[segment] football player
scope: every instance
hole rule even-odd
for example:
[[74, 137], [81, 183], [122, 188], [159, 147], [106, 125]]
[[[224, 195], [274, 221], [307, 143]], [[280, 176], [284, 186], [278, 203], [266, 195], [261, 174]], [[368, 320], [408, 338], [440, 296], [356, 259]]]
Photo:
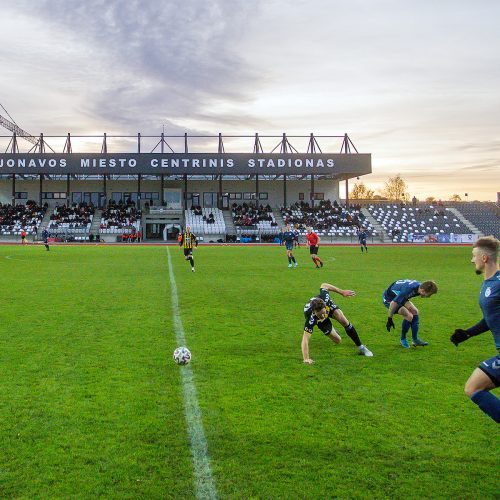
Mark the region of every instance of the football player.
[[451, 335], [450, 339], [456, 346], [472, 337], [488, 331], [492, 332], [497, 351], [497, 355], [480, 363], [479, 367], [475, 369], [466, 383], [464, 390], [467, 396], [485, 413], [493, 419], [496, 423], [500, 423], [500, 399], [488, 391], [500, 386], [500, 273], [498, 261], [500, 254], [500, 241], [492, 237], [479, 238], [473, 246], [471, 262], [475, 265], [476, 274], [484, 274], [484, 281], [480, 291], [479, 304], [484, 317], [475, 325], [466, 330], [458, 329]]
[[309, 357], [309, 341], [315, 325], [332, 341], [338, 345], [341, 341], [341, 337], [332, 325], [331, 318], [339, 322], [344, 328], [346, 333], [352, 340], [358, 348], [359, 354], [369, 357], [373, 357], [373, 353], [365, 346], [361, 342], [355, 328], [352, 324], [345, 316], [339, 307], [331, 300], [329, 292], [334, 292], [346, 297], [350, 297], [355, 296], [355, 292], [351, 290], [343, 290], [327, 283], [322, 283], [320, 287], [320, 292], [319, 296], [314, 297], [304, 306], [305, 326], [301, 345], [304, 363], [311, 364], [315, 362]]
[[405, 348], [410, 348], [406, 336], [411, 326], [412, 334], [412, 346], [425, 346], [429, 344], [418, 337], [419, 323], [419, 311], [409, 299], [418, 296], [425, 297], [429, 297], [438, 292], [436, 283], [432, 281], [418, 282], [420, 281], [406, 279], [393, 282], [383, 293], [383, 304], [389, 310], [386, 324], [386, 328], [389, 333], [395, 326], [392, 318], [394, 314], [399, 314], [403, 316], [400, 344]]

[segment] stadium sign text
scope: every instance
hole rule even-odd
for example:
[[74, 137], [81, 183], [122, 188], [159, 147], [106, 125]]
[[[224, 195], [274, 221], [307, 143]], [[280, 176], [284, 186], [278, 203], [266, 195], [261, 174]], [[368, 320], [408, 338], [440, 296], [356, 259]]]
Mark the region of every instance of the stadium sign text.
[[14, 173], [25, 174], [142, 174], [148, 175], [161, 174], [226, 174], [230, 175], [263, 173], [268, 174], [305, 174], [309, 173], [326, 174], [352, 173], [361, 175], [371, 172], [371, 154], [248, 154], [244, 153], [228, 154], [202, 154], [192, 153], [180, 154], [176, 153], [164, 154], [147, 153], [125, 154], [70, 154], [30, 153], [18, 154], [0, 154], [0, 174]]

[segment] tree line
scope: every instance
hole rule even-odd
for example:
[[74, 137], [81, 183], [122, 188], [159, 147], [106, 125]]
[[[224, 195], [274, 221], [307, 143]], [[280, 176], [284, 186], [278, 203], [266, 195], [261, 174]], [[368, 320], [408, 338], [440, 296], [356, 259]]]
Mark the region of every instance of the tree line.
[[[357, 199], [360, 200], [386, 200], [408, 202], [410, 201], [410, 196], [407, 184], [400, 174], [398, 174], [386, 180], [384, 187], [379, 194], [369, 188], [362, 182], [356, 182], [349, 194], [351, 200]], [[457, 194], [453, 194], [449, 199], [449, 201], [462, 201], [461, 197]], [[427, 197], [425, 201], [430, 202], [436, 201], [435, 197]]]

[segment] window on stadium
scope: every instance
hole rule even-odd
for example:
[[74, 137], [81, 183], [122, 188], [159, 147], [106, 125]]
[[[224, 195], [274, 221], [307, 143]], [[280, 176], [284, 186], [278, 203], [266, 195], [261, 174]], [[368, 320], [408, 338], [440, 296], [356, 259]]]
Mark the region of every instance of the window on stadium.
[[259, 193], [259, 200], [268, 200], [268, 194], [267, 192], [261, 193], [263, 192]]
[[241, 192], [239, 193], [229, 193], [229, 195], [230, 199], [235, 200], [241, 200], [242, 198], [242, 194]]
[[[318, 200], [323, 201], [324, 199], [324, 193], [316, 193], [318, 192], [314, 193], [314, 200]], [[312, 198], [312, 192], [311, 194], [311, 200]]]
[[28, 193], [26, 192], [15, 192], [15, 198], [18, 199], [27, 199], [28, 197]]
[[248, 200], [255, 200], [256, 198], [256, 193], [254, 192], [245, 192], [247, 193], [243, 193], [243, 199]]
[[211, 192], [204, 192], [203, 195], [203, 206], [206, 207], [216, 207], [217, 205], [217, 193]]
[[66, 192], [43, 192], [42, 195], [42, 199], [66, 199]]
[[141, 200], [159, 200], [159, 193], [157, 192], [141, 192]]
[[299, 201], [303, 201], [304, 199], [304, 193], [300, 193], [297, 195], [299, 195], [298, 197]]

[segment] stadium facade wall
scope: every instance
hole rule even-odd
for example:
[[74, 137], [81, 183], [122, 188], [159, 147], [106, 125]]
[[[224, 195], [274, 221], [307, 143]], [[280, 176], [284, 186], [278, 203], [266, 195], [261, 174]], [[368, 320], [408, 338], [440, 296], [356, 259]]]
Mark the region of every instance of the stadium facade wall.
[[[259, 193], [267, 193], [267, 199], [259, 199], [259, 204], [268, 204], [275, 208], [283, 205], [284, 190], [282, 178], [277, 180], [259, 180]], [[230, 204], [235, 202], [239, 204], [252, 201], [244, 198], [244, 193], [253, 193], [257, 190], [255, 180], [222, 180], [222, 193], [241, 193], [243, 197], [236, 199], [231, 199]], [[304, 194], [304, 201], [310, 201], [311, 179], [298, 180], [294, 179], [287, 179], [286, 186], [287, 206], [300, 200], [300, 193]], [[314, 180], [314, 192], [327, 200], [340, 200], [338, 180], [330, 179], [326, 180]], [[40, 180], [30, 180], [16, 179], [15, 192], [27, 193], [25, 199], [17, 199], [15, 203], [23, 203], [28, 199], [39, 201]], [[217, 193], [219, 189], [219, 180], [188, 180], [188, 193], [200, 193], [200, 203], [203, 207], [203, 193]], [[137, 192], [137, 180], [111, 180], [107, 179], [107, 199], [111, 199], [112, 192], [132, 193]], [[103, 192], [103, 180], [71, 180], [70, 182], [70, 193], [79, 192]], [[1, 178], [0, 183], [0, 203], [12, 203], [12, 180], [8, 178]], [[67, 188], [66, 180], [43, 180], [42, 192], [55, 192], [65, 193]], [[141, 192], [159, 193], [160, 200], [161, 180], [141, 180]], [[182, 191], [185, 183], [181, 180], [165, 180], [164, 189], [178, 189]], [[51, 206], [65, 203], [66, 199], [42, 199]], [[158, 200], [153, 204], [159, 204]]]

